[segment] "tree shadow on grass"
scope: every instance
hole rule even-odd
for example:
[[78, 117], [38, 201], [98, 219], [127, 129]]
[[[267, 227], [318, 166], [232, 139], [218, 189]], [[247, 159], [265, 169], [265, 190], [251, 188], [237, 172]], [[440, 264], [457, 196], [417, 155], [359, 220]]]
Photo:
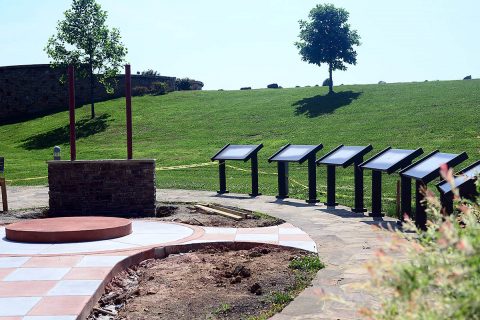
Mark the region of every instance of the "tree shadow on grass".
[[[69, 143], [70, 139], [70, 132], [69, 125], [54, 129], [47, 132], [38, 134], [30, 137], [22, 141], [22, 147], [27, 150], [43, 149], [63, 144]], [[83, 138], [105, 131], [109, 126], [108, 122], [112, 120], [108, 120], [111, 116], [108, 114], [104, 113], [93, 119], [84, 119], [76, 122], [76, 139]]]
[[334, 94], [324, 95], [319, 95], [309, 98], [305, 98], [296, 102], [292, 106], [296, 106], [295, 115], [305, 115], [310, 118], [317, 117], [321, 115], [332, 113], [334, 111], [339, 108], [350, 104], [354, 100], [358, 99], [363, 92], [343, 91]]

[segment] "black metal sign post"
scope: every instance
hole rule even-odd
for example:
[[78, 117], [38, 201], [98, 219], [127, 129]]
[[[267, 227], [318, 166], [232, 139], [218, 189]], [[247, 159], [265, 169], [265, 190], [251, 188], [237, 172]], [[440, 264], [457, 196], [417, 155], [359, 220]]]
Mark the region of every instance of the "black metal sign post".
[[335, 198], [336, 178], [335, 180], [336, 172], [336, 166], [342, 166], [344, 169], [353, 164], [354, 169], [355, 189], [355, 197], [354, 206], [352, 209], [353, 212], [365, 212], [364, 203], [363, 180], [363, 172], [361, 168], [359, 168], [359, 164], [363, 162], [363, 156], [373, 149], [371, 145], [365, 146], [348, 146], [340, 145], [321, 158], [317, 160], [317, 166], [322, 164], [327, 166], [327, 201], [325, 205], [330, 206], [334, 206], [338, 205]]
[[251, 174], [252, 186], [252, 190], [250, 194], [249, 195], [253, 197], [260, 195], [259, 191], [258, 178], [259, 171], [258, 173], [258, 157], [257, 153], [254, 153], [251, 158]]
[[323, 148], [323, 144], [317, 145], [295, 145], [287, 144], [268, 159], [269, 162], [277, 162], [278, 182], [278, 192], [277, 199], [283, 199], [288, 198], [288, 162], [293, 162], [302, 163], [308, 160], [308, 196], [307, 203], [314, 203], [318, 202], [316, 196], [317, 192], [316, 185], [316, 153]]
[[[459, 195], [463, 198], [467, 198], [473, 200], [478, 196], [475, 184], [476, 179], [480, 173], [480, 161], [476, 161], [476, 162], [458, 172], [455, 176], [453, 182], [453, 187], [458, 189]], [[440, 193], [442, 205], [447, 213], [453, 213], [453, 192], [451, 182], [444, 180], [435, 185]]]
[[226, 189], [226, 165], [225, 160], [219, 160], [219, 183], [220, 187], [217, 193], [222, 194], [230, 192]]
[[[362, 213], [368, 211], [364, 205], [364, 183], [363, 170], [359, 166], [363, 161], [363, 155], [354, 162], [354, 186], [355, 190], [354, 199], [354, 206], [351, 211], [358, 213]], [[368, 152], [373, 148], [371, 146]]]
[[309, 197], [306, 203], [316, 203], [320, 201], [318, 200], [317, 199], [317, 193], [316, 172], [316, 155], [317, 154], [313, 153], [308, 157], [308, 177]]
[[288, 188], [289, 184], [288, 173], [288, 162], [278, 162], [277, 170], [278, 178], [278, 194], [276, 197], [280, 199], [288, 198], [289, 189]]
[[334, 165], [327, 165], [327, 200], [324, 204], [327, 206], [337, 206], [338, 204], [336, 201], [336, 169]]
[[382, 172], [380, 171], [373, 170], [372, 173], [372, 196], [371, 194], [372, 207], [371, 216], [383, 216], [382, 209], [381, 197], [382, 193]]
[[219, 161], [219, 180], [220, 188], [218, 192], [219, 194], [223, 194], [228, 193], [226, 186], [226, 160], [240, 160], [245, 162], [251, 159], [251, 174], [252, 192], [248, 195], [252, 196], [256, 196], [260, 195], [259, 191], [258, 182], [258, 151], [263, 148], [263, 144], [257, 145], [233, 145], [227, 144], [218, 152], [210, 159], [213, 161]]
[[422, 149], [411, 150], [397, 149], [393, 149], [390, 147], [386, 148], [371, 158], [360, 164], [359, 167], [363, 169], [368, 169], [372, 170], [372, 209], [369, 215], [375, 217], [380, 217], [385, 215], [382, 212], [382, 200], [381, 196], [382, 190], [382, 171], [390, 175], [394, 172], [411, 164], [414, 159], [424, 152]]
[[[415, 222], [418, 228], [425, 230], [427, 219], [425, 207], [423, 203], [424, 198], [423, 189], [427, 184], [440, 176], [440, 167], [445, 164], [448, 167], [453, 167], [468, 159], [468, 155], [464, 152], [460, 154], [439, 153], [438, 149], [425, 157], [401, 170], [400, 175], [408, 180], [412, 179], [416, 180], [415, 201], [416, 206], [415, 211]], [[402, 208], [404, 214], [406, 214], [410, 217], [412, 217], [411, 211], [404, 211], [409, 208]], [[408, 197], [408, 198], [403, 201], [411, 201], [411, 194], [407, 196], [406, 191], [401, 193]]]
[[[400, 185], [401, 195], [401, 210], [400, 215], [398, 219], [403, 222], [404, 220], [404, 215], [405, 213], [409, 213], [412, 211], [411, 204], [411, 192], [412, 194], [411, 185], [411, 181], [410, 179], [406, 177], [401, 175]], [[410, 165], [411, 163], [407, 164]]]

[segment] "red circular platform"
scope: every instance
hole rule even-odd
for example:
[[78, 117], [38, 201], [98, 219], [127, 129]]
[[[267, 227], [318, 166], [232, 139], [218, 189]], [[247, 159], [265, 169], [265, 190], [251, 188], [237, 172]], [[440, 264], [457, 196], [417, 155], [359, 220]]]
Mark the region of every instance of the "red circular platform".
[[84, 217], [70, 217], [52, 218], [31, 220], [10, 224], [5, 227], [7, 239], [12, 241], [25, 242], [48, 243], [75, 242], [79, 242], [103, 240], [116, 238], [128, 235], [132, 232], [131, 220], [121, 218], [90, 216]]

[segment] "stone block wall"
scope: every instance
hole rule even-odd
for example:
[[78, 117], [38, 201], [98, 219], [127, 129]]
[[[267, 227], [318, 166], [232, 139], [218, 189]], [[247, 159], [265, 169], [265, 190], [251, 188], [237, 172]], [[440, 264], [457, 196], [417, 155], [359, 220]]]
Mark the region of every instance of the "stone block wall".
[[120, 216], [153, 216], [155, 212], [156, 191], [155, 186], [155, 160], [102, 160], [68, 161], [48, 161], [49, 203], [51, 216], [74, 216], [97, 215]]
[[[13, 122], [19, 119], [32, 117], [33, 116], [68, 109], [68, 82], [62, 83], [59, 80], [62, 75], [66, 76], [67, 72], [66, 68], [59, 68], [55, 69], [51, 68], [49, 64], [42, 64], [40, 65], [27, 65], [0, 67], [0, 124], [4, 123]], [[113, 94], [108, 94], [100, 83], [96, 82], [94, 95], [97, 102], [125, 96], [125, 76], [120, 74], [117, 78], [117, 84]], [[149, 87], [154, 82], [166, 82], [170, 91], [175, 91], [175, 77], [167, 77], [161, 76], [157, 77], [137, 75], [132, 75], [132, 88], [139, 86]], [[75, 86], [76, 105], [80, 106], [90, 102], [90, 85], [89, 78], [84, 78], [76, 77], [76, 88]]]

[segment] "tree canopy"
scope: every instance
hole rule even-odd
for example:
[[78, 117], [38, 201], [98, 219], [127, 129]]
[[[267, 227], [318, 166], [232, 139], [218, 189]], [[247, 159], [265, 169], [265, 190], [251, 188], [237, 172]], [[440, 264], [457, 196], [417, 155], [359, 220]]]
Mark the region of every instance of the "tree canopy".
[[[119, 30], [115, 28], [110, 29], [105, 24], [107, 18], [107, 14], [95, 0], [73, 0], [71, 8], [64, 13], [65, 19], [58, 22], [57, 29], [57, 34], [49, 38], [45, 51], [52, 60], [51, 62], [53, 66], [64, 66], [69, 64], [73, 64], [78, 67], [82, 66], [86, 66], [90, 76], [91, 94], [92, 118], [95, 116], [94, 107], [94, 99], [93, 95], [94, 89], [94, 72], [98, 74], [98, 79], [109, 93], [113, 91], [113, 80], [124, 61], [127, 50], [121, 42], [121, 38]], [[80, 68], [80, 73], [85, 73], [85, 68]]]
[[360, 46], [360, 37], [356, 30], [351, 30], [348, 20], [349, 14], [344, 8], [337, 8], [331, 4], [319, 4], [310, 11], [308, 21], [302, 20], [299, 21], [300, 27], [299, 41], [295, 42], [303, 61], [320, 66], [324, 63], [328, 65], [330, 82], [329, 87], [329, 93], [333, 93], [333, 85], [332, 72], [335, 70], [347, 70], [346, 64], [351, 64], [355, 65], [357, 61], [357, 54], [353, 46]]

